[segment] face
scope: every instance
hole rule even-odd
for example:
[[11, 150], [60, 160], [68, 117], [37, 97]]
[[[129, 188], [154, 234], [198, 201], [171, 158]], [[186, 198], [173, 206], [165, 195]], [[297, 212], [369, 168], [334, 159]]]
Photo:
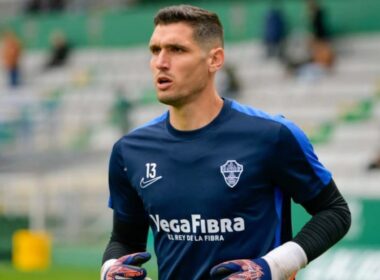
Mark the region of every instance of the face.
[[154, 83], [159, 101], [165, 104], [176, 106], [180, 106], [192, 101], [201, 95], [208, 86], [211, 81], [209, 51], [204, 47], [202, 48], [199, 43], [194, 40], [192, 27], [183, 23], [172, 23], [174, 24], [160, 25], [156, 26], [151, 38], [150, 43], [151, 58], [150, 65], [153, 76]]

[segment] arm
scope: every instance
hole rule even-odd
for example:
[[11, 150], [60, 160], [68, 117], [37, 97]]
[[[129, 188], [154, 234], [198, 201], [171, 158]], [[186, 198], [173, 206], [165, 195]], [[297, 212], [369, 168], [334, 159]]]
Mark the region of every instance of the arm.
[[148, 230], [148, 224], [127, 222], [121, 220], [114, 212], [112, 235], [103, 255], [103, 263], [101, 271], [101, 280], [112, 279], [114, 275], [130, 275], [131, 279], [140, 279], [135, 276], [145, 278], [146, 274], [145, 270], [135, 266], [139, 266], [150, 259], [150, 254], [146, 252], [146, 246]]
[[234, 276], [244, 277], [251, 280], [259, 279], [264, 280], [292, 279], [297, 271], [326, 251], [343, 237], [349, 229], [351, 221], [350, 212], [346, 202], [332, 180], [316, 197], [302, 204], [304, 207], [312, 216], [310, 220], [300, 231], [293, 240], [286, 243], [274, 249], [261, 258], [250, 260], [239, 260], [229, 261], [216, 266], [211, 271], [212, 277], [220, 277], [227, 276], [226, 280]]
[[[284, 244], [290, 243], [295, 248], [301, 249], [305, 257], [304, 262], [299, 261], [299, 265], [305, 266], [307, 262], [312, 261], [341, 239], [349, 229], [350, 225], [350, 213], [347, 204], [339, 192], [332, 178], [331, 174], [322, 164], [318, 159], [310, 142], [305, 134], [295, 125], [289, 121], [285, 120], [284, 124], [279, 131], [277, 144], [275, 149], [278, 160], [274, 163], [275, 177], [275, 184], [280, 185], [284, 193], [292, 197], [294, 201], [301, 204], [312, 216], [311, 220], [303, 227], [293, 240]], [[272, 251], [277, 251], [281, 249], [282, 245]]]
[[[291, 276], [295, 272], [325, 252], [342, 238], [347, 232], [351, 223], [351, 215], [347, 204], [337, 188], [333, 180], [314, 198], [302, 204], [303, 206], [313, 217], [307, 222], [292, 241], [288, 242], [273, 250], [263, 257], [267, 262], [271, 270], [272, 279], [285, 279]], [[286, 278], [282, 278], [285, 274]]]
[[303, 227], [299, 233], [295, 236], [294, 241], [303, 248], [307, 256], [309, 262], [310, 262], [322, 254], [342, 238], [349, 230], [351, 223], [351, 216], [350, 211], [346, 202], [340, 193], [333, 180], [314, 198], [302, 204], [302, 205], [312, 217], [310, 221]]
[[125, 163], [122, 152], [122, 142], [118, 141], [114, 146], [110, 157], [108, 177], [109, 175], [109, 188], [110, 194], [109, 203], [109, 207], [113, 209], [113, 226], [111, 238], [103, 257], [103, 262], [112, 258], [117, 258], [123, 255], [142, 250], [145, 251], [148, 226], [148, 222], [142, 202], [135, 189], [130, 185], [128, 176], [125, 170]]
[[111, 154], [109, 168], [109, 184], [110, 194], [109, 205], [114, 211], [113, 226], [111, 238], [103, 255], [103, 263], [101, 271], [101, 280], [114, 280], [116, 276], [121, 276], [127, 279], [144, 279], [146, 275], [146, 271], [138, 266], [150, 259], [150, 254], [145, 252], [146, 246], [148, 227], [148, 221], [144, 209], [143, 204], [135, 189], [130, 185], [128, 177], [126, 173], [125, 162], [122, 155], [119, 141], [115, 145]]
[[[279, 133], [276, 149], [274, 149], [271, 172], [275, 186], [281, 186], [283, 192], [290, 196], [304, 207], [312, 216], [311, 220], [302, 228], [295, 238], [268, 252], [265, 256], [250, 261], [252, 271], [259, 266], [263, 275], [260, 279], [265, 280], [289, 279], [297, 271], [316, 258], [341, 239], [350, 228], [350, 214], [347, 204], [339, 192], [331, 177], [331, 173], [319, 162], [308, 139], [300, 129], [290, 122], [285, 122], [287, 126], [282, 126]], [[229, 268], [229, 273], [247, 273], [247, 270], [242, 270], [241, 266], [231, 266], [227, 263], [215, 267], [222, 272]], [[252, 277], [246, 279], [259, 279]]]
[[148, 224], [141, 223], [143, 224], [122, 221], [114, 212], [113, 221], [113, 227], [111, 237], [103, 255], [103, 263], [110, 259], [116, 259], [128, 254], [139, 252], [146, 251], [146, 247], [148, 230]]

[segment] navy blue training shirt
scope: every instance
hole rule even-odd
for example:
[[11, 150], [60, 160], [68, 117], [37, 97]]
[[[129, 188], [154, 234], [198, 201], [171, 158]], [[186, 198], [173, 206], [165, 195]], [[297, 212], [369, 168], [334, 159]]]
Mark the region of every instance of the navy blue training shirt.
[[201, 129], [190, 131], [178, 131], [169, 124], [169, 112], [124, 136], [115, 144], [111, 155], [109, 175], [110, 195], [110, 205], [121, 220], [136, 223], [149, 223], [154, 233], [155, 251], [158, 259], [159, 279], [163, 280], [174, 279], [189, 280], [208, 279], [211, 267], [221, 262], [234, 259], [251, 259], [263, 256], [269, 251], [292, 238], [290, 214], [290, 198], [299, 203], [305, 202], [315, 197], [331, 180], [331, 175], [318, 160], [308, 139], [300, 129], [291, 122], [280, 116], [273, 116], [230, 100], [225, 99], [221, 112], [211, 123]]

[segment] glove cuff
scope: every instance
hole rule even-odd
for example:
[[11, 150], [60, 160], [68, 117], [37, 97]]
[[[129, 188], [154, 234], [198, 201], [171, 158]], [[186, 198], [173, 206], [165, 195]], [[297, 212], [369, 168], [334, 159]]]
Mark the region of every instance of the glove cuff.
[[289, 279], [290, 276], [302, 268], [306, 266], [307, 262], [307, 258], [306, 254], [300, 245], [294, 242], [290, 241], [274, 249], [264, 256], [262, 257], [268, 264], [270, 268], [272, 279], [277, 280]]
[[264, 273], [268, 273], [269, 272], [270, 274], [270, 267], [268, 263], [265, 259], [261, 258], [259, 258], [251, 260], [262, 268]]
[[[270, 267], [266, 260], [262, 258], [259, 258], [255, 259], [250, 260], [254, 263], [252, 268], [251, 269], [257, 270], [257, 271], [260, 275], [257, 276], [260, 277], [256, 279], [271, 280], [272, 280], [271, 268]], [[257, 269], [255, 267], [256, 265], [260, 267], [261, 268]]]
[[111, 266], [118, 260], [116, 259], [110, 259], [106, 261], [102, 266], [100, 276], [100, 280], [106, 280], [106, 274]]

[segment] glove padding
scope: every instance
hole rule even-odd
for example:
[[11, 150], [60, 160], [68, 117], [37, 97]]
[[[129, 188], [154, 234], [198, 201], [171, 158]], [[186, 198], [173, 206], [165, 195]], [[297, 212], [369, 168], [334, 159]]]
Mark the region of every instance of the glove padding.
[[141, 280], [145, 279], [147, 273], [145, 269], [140, 267], [139, 266], [148, 261], [151, 257], [150, 253], [146, 252], [140, 252], [123, 256], [116, 260], [116, 261], [108, 270], [105, 275], [104, 280]]
[[237, 260], [227, 261], [213, 267], [210, 272], [212, 279], [233, 280], [272, 280], [270, 268], [266, 261], [262, 258], [258, 258], [253, 260], [245, 259], [241, 259]]

